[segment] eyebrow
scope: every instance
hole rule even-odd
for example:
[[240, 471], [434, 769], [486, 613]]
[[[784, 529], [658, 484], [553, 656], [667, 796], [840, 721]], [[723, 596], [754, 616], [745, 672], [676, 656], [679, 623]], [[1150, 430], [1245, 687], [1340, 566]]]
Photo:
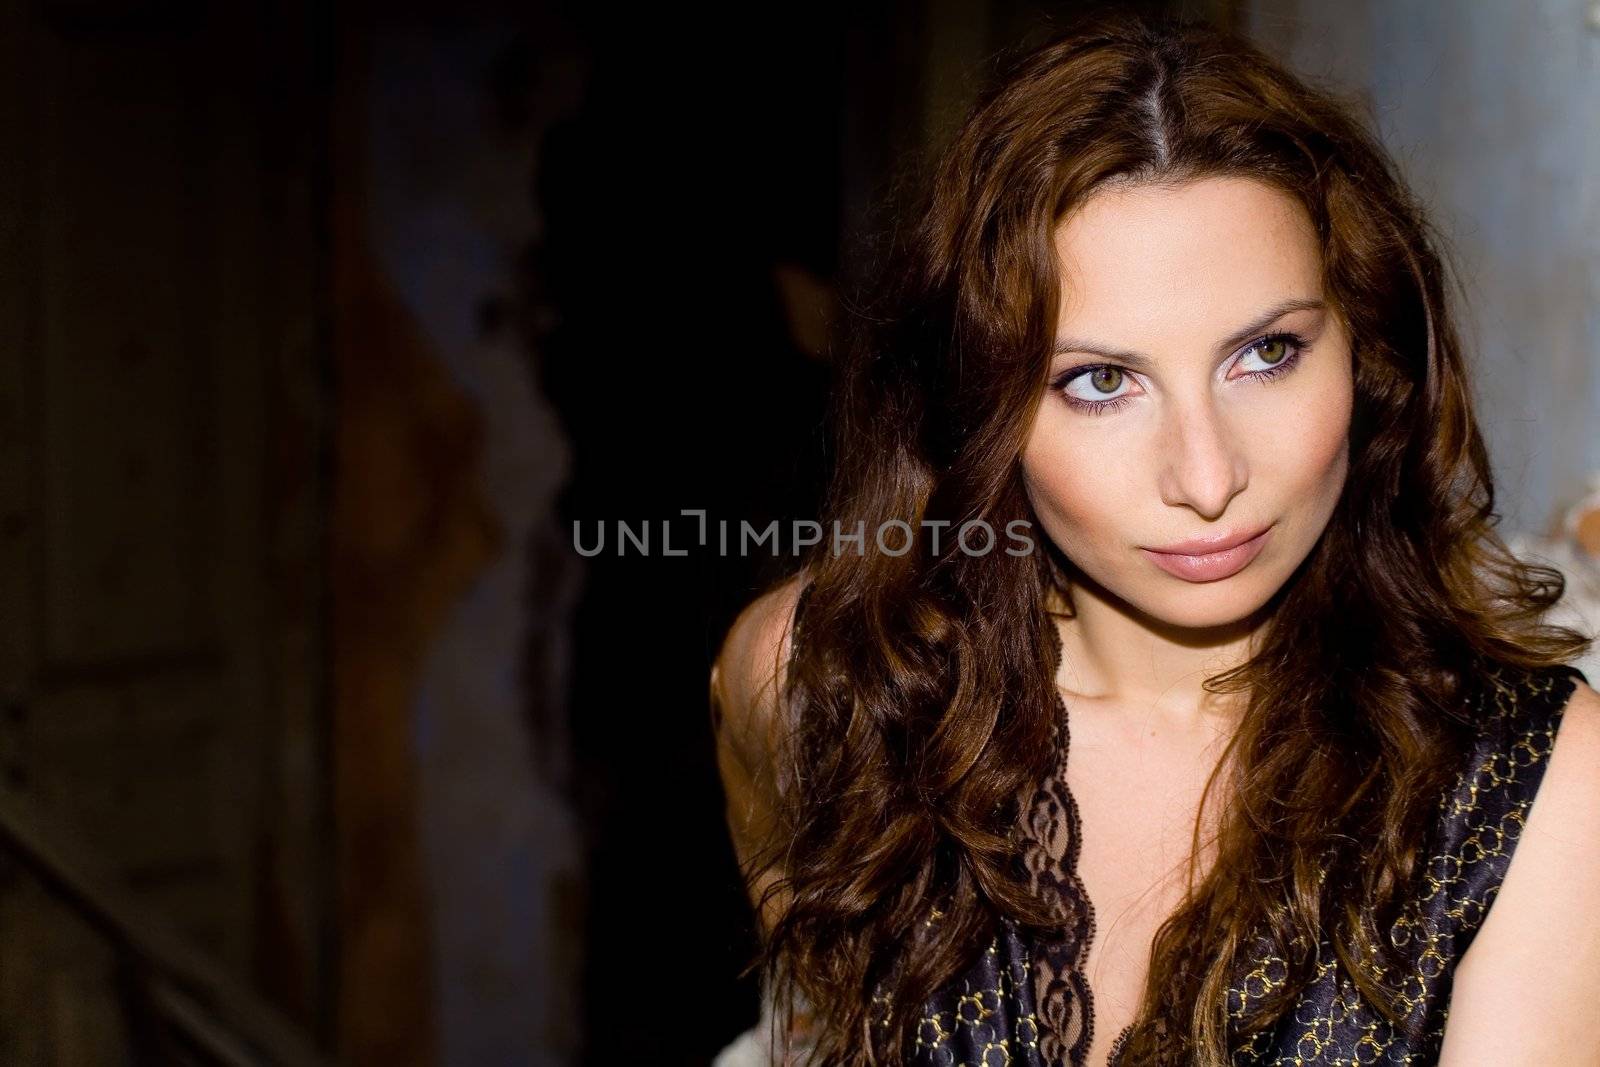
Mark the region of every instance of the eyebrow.
[[[1324, 300], [1312, 298], [1295, 298], [1282, 301], [1263, 312], [1248, 324], [1235, 331], [1218, 343], [1217, 352], [1224, 355], [1260, 334], [1279, 319], [1293, 312], [1304, 310], [1319, 310], [1327, 308]], [[1061, 338], [1056, 341], [1052, 351], [1053, 356], [1075, 353], [1088, 354], [1114, 361], [1135, 370], [1149, 370], [1153, 364], [1148, 356], [1128, 350], [1123, 350], [1078, 338]]]

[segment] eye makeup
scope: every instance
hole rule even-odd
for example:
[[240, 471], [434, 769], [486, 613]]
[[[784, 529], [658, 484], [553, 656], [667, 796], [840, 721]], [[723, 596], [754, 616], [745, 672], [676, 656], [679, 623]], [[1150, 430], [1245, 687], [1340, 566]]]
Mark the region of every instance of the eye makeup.
[[[1112, 370], [1120, 372], [1126, 378], [1130, 376], [1127, 369], [1111, 363], [1097, 363], [1070, 368], [1059, 373], [1051, 381], [1051, 387], [1074, 410], [1093, 415], [1107, 414], [1124, 406], [1133, 399], [1131, 395], [1116, 396], [1103, 400], [1091, 400], [1069, 393], [1066, 388], [1071, 382], [1099, 371]], [[1310, 346], [1301, 335], [1288, 331], [1278, 331], [1262, 335], [1240, 351], [1240, 357], [1280, 341], [1290, 349], [1278, 363], [1261, 370], [1249, 371], [1233, 380], [1249, 380], [1264, 382], [1275, 380], [1295, 367]]]

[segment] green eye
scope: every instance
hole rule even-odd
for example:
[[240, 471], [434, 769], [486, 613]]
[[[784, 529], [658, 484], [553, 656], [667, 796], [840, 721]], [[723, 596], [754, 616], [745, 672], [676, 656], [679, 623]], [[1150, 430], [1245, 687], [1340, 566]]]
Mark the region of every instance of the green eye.
[[[1287, 372], [1298, 360], [1307, 347], [1304, 340], [1292, 333], [1276, 333], [1259, 338], [1245, 349], [1239, 364], [1249, 374], [1259, 378]], [[1256, 368], [1249, 367], [1250, 361], [1256, 361]]]
[[1108, 393], [1115, 392], [1122, 383], [1123, 373], [1120, 368], [1112, 367], [1102, 367], [1096, 369], [1086, 376], [1095, 389], [1101, 392]]
[[1129, 395], [1126, 389], [1133, 383], [1126, 371], [1117, 366], [1102, 365], [1072, 370], [1057, 380], [1056, 385], [1067, 402], [1080, 410], [1092, 413], [1103, 413], [1126, 402]]

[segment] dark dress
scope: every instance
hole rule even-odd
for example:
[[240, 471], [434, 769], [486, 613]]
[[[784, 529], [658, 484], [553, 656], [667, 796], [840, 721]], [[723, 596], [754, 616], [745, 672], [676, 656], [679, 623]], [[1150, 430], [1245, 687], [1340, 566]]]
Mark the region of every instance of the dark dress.
[[[1535, 797], [1565, 704], [1582, 673], [1572, 667], [1531, 671], [1486, 671], [1474, 700], [1481, 718], [1468, 765], [1442, 800], [1430, 858], [1417, 897], [1391, 935], [1409, 962], [1402, 989], [1420, 1040], [1393, 1026], [1359, 993], [1325, 939], [1318, 950], [1318, 976], [1272, 1030], [1258, 1033], [1234, 1053], [1235, 1065], [1436, 1064], [1442, 1042], [1454, 968], [1478, 931], [1507, 871], [1524, 819]], [[994, 940], [963, 974], [935, 995], [924, 1007], [915, 1065], [1008, 1064], [1018, 1067], [1084, 1067], [1093, 1033], [1093, 999], [1080, 973], [1094, 930], [1093, 910], [1076, 875], [1077, 815], [1061, 774], [1036, 794], [1027, 832], [1029, 872], [1058, 881], [1064, 903], [1063, 936], [1031, 941], [1006, 919]], [[1284, 978], [1283, 958], [1262, 953], [1239, 976], [1226, 996], [1233, 1019]], [[1108, 1056], [1111, 1067], [1125, 1067], [1118, 1054], [1125, 1029]]]
[[[1441, 1047], [1454, 968], [1478, 931], [1505, 875], [1528, 811], [1535, 798], [1566, 702], [1583, 674], [1573, 666], [1536, 669], [1486, 668], [1470, 698], [1477, 726], [1470, 758], [1441, 800], [1428, 864], [1409, 909], [1390, 935], [1410, 963], [1403, 989], [1420, 1039], [1409, 1039], [1359, 993], [1325, 938], [1317, 955], [1318, 976], [1272, 1030], [1258, 1033], [1234, 1053], [1234, 1065], [1435, 1064]], [[1066, 785], [1067, 712], [1057, 690], [1057, 773], [1037, 787], [1024, 817], [1024, 863], [1031, 877], [1058, 890], [1045, 896], [1060, 902], [1058, 933], [1048, 938], [1033, 938], [1006, 917], [990, 944], [924, 1005], [913, 1064], [917, 1067], [999, 1067], [1084, 1067], [1093, 1034], [1093, 999], [1081, 972], [1095, 928], [1092, 908], [1076, 872], [1079, 834], [1077, 810]], [[1263, 951], [1240, 973], [1227, 995], [1232, 1019], [1284, 979], [1284, 960]], [[1137, 1067], [1118, 1060], [1125, 1029], [1109, 1053], [1111, 1067]]]

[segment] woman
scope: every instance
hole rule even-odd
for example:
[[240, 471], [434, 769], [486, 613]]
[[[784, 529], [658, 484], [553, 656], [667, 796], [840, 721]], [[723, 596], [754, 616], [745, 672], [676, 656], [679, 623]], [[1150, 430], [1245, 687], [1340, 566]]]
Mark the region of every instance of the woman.
[[1346, 110], [1243, 42], [1203, 28], [1119, 17], [1088, 24], [1025, 56], [982, 97], [946, 153], [878, 302], [864, 307], [836, 394], [837, 469], [819, 546], [797, 576], [754, 601], [733, 625], [710, 680], [730, 827], [764, 931], [761, 971], [777, 1005], [809, 1009], [780, 1026], [820, 1064], [1600, 1063], [1600, 1037], [1587, 1019], [1600, 958], [1600, 698], [1567, 663], [1588, 641], [1538, 618], [1561, 594], [1558, 574], [1517, 562], [1496, 535], [1490, 476], [1432, 231], [1378, 144]]

